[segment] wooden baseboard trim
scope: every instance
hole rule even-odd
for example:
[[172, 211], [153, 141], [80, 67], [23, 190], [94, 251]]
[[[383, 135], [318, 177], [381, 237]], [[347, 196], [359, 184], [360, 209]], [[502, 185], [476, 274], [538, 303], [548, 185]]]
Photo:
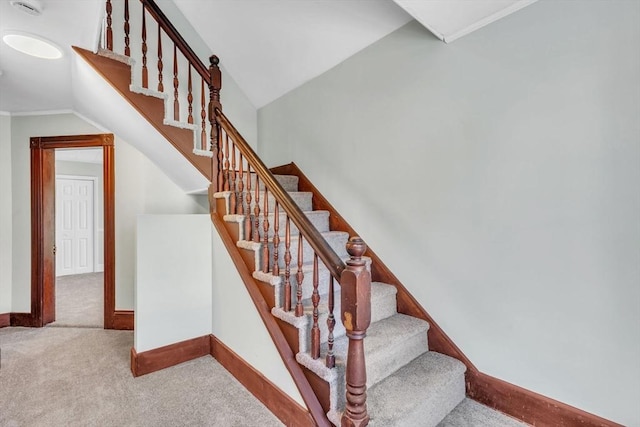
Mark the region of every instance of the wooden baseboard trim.
[[10, 314], [10, 326], [33, 327], [40, 327], [43, 325], [38, 324], [37, 319], [30, 313], [20, 313], [14, 312]]
[[621, 425], [582, 410], [480, 372], [471, 372], [467, 379], [471, 381], [468, 388], [468, 397], [497, 410], [532, 425], [540, 427], [565, 426], [596, 427], [622, 427]]
[[10, 313], [2, 313], [4, 314], [0, 314], [0, 328], [6, 327], [11, 325], [10, 318]]
[[285, 393], [262, 374], [244, 360], [232, 350], [211, 334], [210, 339], [211, 355], [278, 418], [287, 426], [312, 426], [316, 425], [308, 410], [302, 406]]
[[207, 335], [195, 338], [143, 352], [137, 353], [134, 348], [131, 348], [131, 370], [135, 378], [136, 377], [150, 373], [173, 366], [200, 357], [210, 354], [210, 336]]
[[119, 330], [134, 330], [134, 311], [130, 310], [115, 310], [113, 316], [112, 329]]

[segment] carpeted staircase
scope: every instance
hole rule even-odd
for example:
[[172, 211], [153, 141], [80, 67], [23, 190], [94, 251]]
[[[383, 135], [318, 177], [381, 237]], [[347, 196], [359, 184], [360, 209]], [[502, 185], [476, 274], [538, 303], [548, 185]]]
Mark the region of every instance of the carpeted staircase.
[[[465, 365], [453, 358], [429, 351], [427, 340], [428, 322], [396, 312], [396, 287], [383, 283], [373, 282], [371, 288], [371, 323], [365, 341], [365, 350], [367, 369], [368, 405], [372, 426], [435, 426], [465, 398]], [[244, 227], [239, 226], [240, 234], [237, 245], [241, 250], [253, 252], [255, 263], [254, 277], [273, 293], [272, 315], [298, 329], [297, 360], [302, 366], [327, 383], [330, 391], [328, 402], [321, 402], [328, 407], [328, 417], [335, 425], [340, 425], [340, 417], [344, 409], [345, 383], [344, 372], [348, 343], [344, 328], [340, 322], [336, 322], [334, 350], [336, 357], [336, 368], [326, 368], [325, 361], [328, 334], [327, 321], [328, 309], [329, 273], [326, 268], [320, 268], [319, 275], [321, 347], [321, 358], [313, 359], [310, 352], [310, 335], [313, 307], [311, 301], [313, 252], [303, 239], [303, 272], [302, 291], [305, 315], [301, 317], [283, 309], [284, 253], [284, 227], [280, 227], [279, 263], [282, 273], [278, 276], [261, 271], [262, 244], [247, 240], [243, 234]], [[312, 210], [312, 192], [298, 192], [297, 176], [275, 175], [277, 179], [338, 255], [346, 261], [348, 257], [345, 247], [349, 236], [345, 232], [329, 230], [329, 212]], [[214, 193], [215, 199], [223, 199], [226, 212], [220, 213], [228, 224], [242, 224], [247, 220], [253, 220], [253, 216], [230, 215], [230, 192]], [[296, 279], [298, 246], [297, 231], [294, 227], [291, 236], [291, 280], [294, 296], [298, 285]], [[274, 201], [270, 200], [268, 241], [272, 247], [274, 231], [273, 211]], [[340, 312], [340, 288], [336, 282], [335, 287], [336, 317]], [[253, 212], [253, 200], [249, 211], [245, 203], [245, 212]], [[285, 219], [283, 213], [278, 223], [283, 224]]]
[[[466, 414], [470, 406], [465, 397], [465, 365], [456, 359], [429, 350], [427, 335], [430, 326], [426, 321], [397, 312], [396, 287], [374, 281], [371, 285], [371, 324], [364, 342], [367, 371], [367, 404], [372, 426], [435, 426], [442, 422], [449, 426], [456, 425], [455, 419], [466, 419], [464, 415], [456, 415], [456, 410]], [[224, 220], [230, 235], [237, 237], [236, 245], [245, 260], [251, 260], [253, 275], [267, 304], [283, 329], [295, 330], [288, 335], [289, 343], [305, 373], [330, 421], [338, 426], [345, 406], [345, 369], [348, 340], [340, 320], [340, 287], [336, 282], [334, 292], [336, 325], [334, 330], [336, 365], [333, 369], [326, 368], [328, 300], [330, 274], [326, 267], [319, 263], [319, 291], [321, 295], [319, 310], [319, 325], [321, 329], [321, 357], [313, 360], [310, 351], [310, 332], [312, 324], [312, 273], [313, 251], [304, 241], [302, 270], [304, 274], [302, 292], [305, 315], [297, 318], [293, 311], [285, 311], [283, 286], [285, 243], [285, 214], [280, 210], [279, 243], [278, 247], [280, 276], [262, 272], [262, 243], [257, 243], [244, 236], [244, 221], [254, 220], [253, 215], [230, 214], [231, 191], [214, 193], [211, 202], [217, 205], [217, 214]], [[330, 229], [329, 211], [313, 210], [313, 193], [298, 191], [298, 176], [276, 174], [276, 178], [337, 254], [346, 261], [349, 257], [346, 251], [348, 233]], [[122, 79], [122, 75], [114, 77], [113, 73], [123, 73], [124, 68], [112, 65], [104, 66], [106, 58], [126, 64], [134, 69], [135, 61], [131, 58], [104, 51], [95, 55], [76, 50], [126, 98], [130, 96], [117, 82]], [[298, 229], [291, 222], [291, 272], [292, 295], [297, 289]], [[274, 221], [274, 198], [269, 196], [269, 228], [267, 234], [269, 253], [273, 253]], [[137, 98], [141, 94], [168, 102], [167, 95], [131, 85], [128, 89]], [[186, 156], [210, 157], [210, 152], [191, 151], [176, 147]], [[156, 127], [172, 125], [199, 131], [192, 126], [166, 120], [162, 123], [154, 123]], [[244, 204], [244, 212], [253, 212], [255, 198], [247, 207], [245, 194], [238, 193]], [[260, 242], [263, 237], [261, 213]], [[444, 419], [453, 411], [455, 418]], [[367, 258], [367, 268], [371, 269], [371, 260]], [[140, 110], [131, 99], [131, 104]], [[253, 189], [256, 180], [253, 174]]]

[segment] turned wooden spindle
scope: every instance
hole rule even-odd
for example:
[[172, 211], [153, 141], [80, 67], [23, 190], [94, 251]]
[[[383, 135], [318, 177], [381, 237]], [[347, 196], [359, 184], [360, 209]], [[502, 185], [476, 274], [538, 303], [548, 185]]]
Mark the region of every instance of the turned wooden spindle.
[[180, 114], [179, 109], [179, 90], [178, 67], [177, 50], [177, 46], [178, 45], [174, 44], [173, 53], [173, 76], [174, 98], [173, 106], [174, 114], [174, 120], [179, 121]]
[[125, 33], [124, 37], [125, 45], [124, 52], [125, 56], [130, 57], [130, 38], [129, 34], [130, 30], [129, 17], [129, 1], [125, 0], [124, 5], [124, 33]]
[[334, 306], [334, 278], [331, 276], [329, 276], [329, 284], [328, 307], [328, 316], [327, 320], [328, 332], [328, 341], [327, 339], [328, 348], [326, 358], [326, 366], [329, 368], [335, 368], [335, 356], [333, 351], [334, 339], [334, 334], [333, 332], [335, 327]]
[[251, 207], [252, 196], [251, 183], [252, 179], [251, 174], [251, 167], [249, 163], [247, 163], [247, 179], [246, 202], [247, 208], [246, 217], [244, 221], [245, 232], [244, 233], [245, 240], [249, 241], [252, 237], [252, 230]]
[[157, 88], [158, 92], [164, 92], [163, 79], [163, 59], [162, 40], [162, 36], [160, 24], [158, 24], [157, 33], [157, 37], [158, 41], [157, 44], [157, 55], [158, 59], [157, 63], [158, 73], [158, 84]]
[[255, 174], [256, 178], [255, 185], [255, 191], [254, 214], [254, 223], [252, 237], [253, 242], [258, 243], [260, 242], [259, 229], [260, 202], [259, 181], [258, 175]]
[[320, 356], [320, 331], [318, 323], [318, 318], [319, 314], [318, 310], [318, 306], [320, 299], [318, 288], [319, 284], [318, 269], [318, 255], [314, 252], [313, 271], [313, 291], [312, 295], [313, 313], [313, 325], [311, 331], [311, 355], [313, 359], [318, 359]]
[[188, 105], [188, 117], [187, 121], [190, 125], [194, 123], [193, 112], [193, 105], [192, 82], [192, 68], [190, 64], [188, 66], [188, 93], [187, 97]]
[[290, 271], [290, 265], [292, 258], [290, 248], [291, 244], [290, 239], [290, 219], [287, 214], [286, 218], [285, 233], [285, 251], [284, 260], [285, 266], [284, 289], [285, 294], [284, 303], [284, 307], [285, 311], [291, 311], [291, 294]]
[[269, 257], [268, 236], [269, 224], [268, 215], [269, 211], [268, 206], [268, 190], [265, 184], [264, 193], [264, 198], [263, 221], [263, 234], [262, 257], [262, 271], [267, 274], [269, 270]]
[[243, 153], [239, 152], [239, 169], [237, 185], [238, 201], [238, 205], [237, 214], [242, 215], [245, 213], [244, 206], [243, 194], [244, 188], [244, 182], [243, 163], [244, 163], [242, 154]]
[[273, 263], [272, 274], [275, 276], [279, 276], [280, 272], [279, 267], [279, 246], [280, 242], [279, 231], [279, 205], [277, 201], [275, 201], [274, 212], [274, 226], [273, 249]]
[[229, 139], [227, 134], [225, 134], [224, 143], [224, 173], [223, 177], [224, 181], [224, 191], [230, 191], [229, 172], [230, 167], [229, 156]]
[[147, 56], [147, 40], [146, 17], [146, 12], [144, 4], [142, 4], [142, 44], [141, 48], [142, 52], [142, 88], [148, 88], [148, 79]]
[[297, 271], [296, 275], [297, 285], [296, 300], [295, 315], [300, 318], [304, 313], [302, 302], [302, 283], [304, 279], [304, 274], [302, 269], [303, 261], [303, 242], [302, 233], [299, 232], [298, 237], [298, 248]]
[[[231, 169], [229, 170], [228, 181], [230, 186], [229, 191], [231, 192], [230, 197], [230, 202], [231, 214], [237, 214], [237, 204], [236, 181], [236, 151], [234, 142], [231, 140], [230, 150], [232, 150], [227, 152], [227, 157], [231, 154]], [[226, 141], [228, 142], [230, 137], [226, 133]]]
[[111, 0], [107, 0], [106, 3], [106, 49], [112, 52], [113, 48], [113, 40], [112, 19], [112, 13], [113, 9]]
[[342, 320], [349, 340], [346, 369], [346, 406], [341, 421], [341, 427], [358, 427], [368, 425], [369, 417], [366, 404], [366, 370], [364, 348], [364, 339], [371, 320], [371, 277], [362, 258], [367, 248], [363, 240], [358, 237], [351, 237], [347, 244], [347, 251], [350, 257], [340, 279], [341, 289], [341, 302]]
[[204, 80], [202, 77], [201, 82], [201, 109], [200, 113], [201, 119], [201, 130], [200, 134], [201, 144], [201, 149], [206, 150], [207, 148], [206, 143], [207, 145], [206, 128], [206, 116], [205, 101], [206, 103], [204, 84]]

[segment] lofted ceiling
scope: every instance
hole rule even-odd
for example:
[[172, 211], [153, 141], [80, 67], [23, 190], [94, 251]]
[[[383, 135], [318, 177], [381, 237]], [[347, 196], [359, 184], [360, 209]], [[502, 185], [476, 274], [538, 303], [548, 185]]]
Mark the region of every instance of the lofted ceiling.
[[[243, 0], [172, 0], [213, 52], [221, 58], [226, 69], [238, 83], [256, 108], [260, 108], [298, 86], [319, 75], [415, 18], [442, 40], [448, 42], [490, 23], [531, 3], [536, 0]], [[97, 46], [105, 0], [22, 0], [42, 6], [41, 16], [32, 16], [13, 7], [10, 0], [0, 0], [0, 32], [14, 31], [29, 32], [48, 39], [63, 48], [65, 57], [51, 61], [33, 58], [12, 49], [0, 41], [0, 111], [14, 113], [74, 109], [71, 89], [72, 45], [93, 49]]]

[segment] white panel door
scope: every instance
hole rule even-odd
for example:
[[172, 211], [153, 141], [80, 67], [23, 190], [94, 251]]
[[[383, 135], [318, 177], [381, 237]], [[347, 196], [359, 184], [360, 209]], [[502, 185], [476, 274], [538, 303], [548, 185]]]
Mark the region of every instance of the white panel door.
[[56, 178], [56, 272], [57, 276], [94, 272], [94, 194], [94, 180]]

